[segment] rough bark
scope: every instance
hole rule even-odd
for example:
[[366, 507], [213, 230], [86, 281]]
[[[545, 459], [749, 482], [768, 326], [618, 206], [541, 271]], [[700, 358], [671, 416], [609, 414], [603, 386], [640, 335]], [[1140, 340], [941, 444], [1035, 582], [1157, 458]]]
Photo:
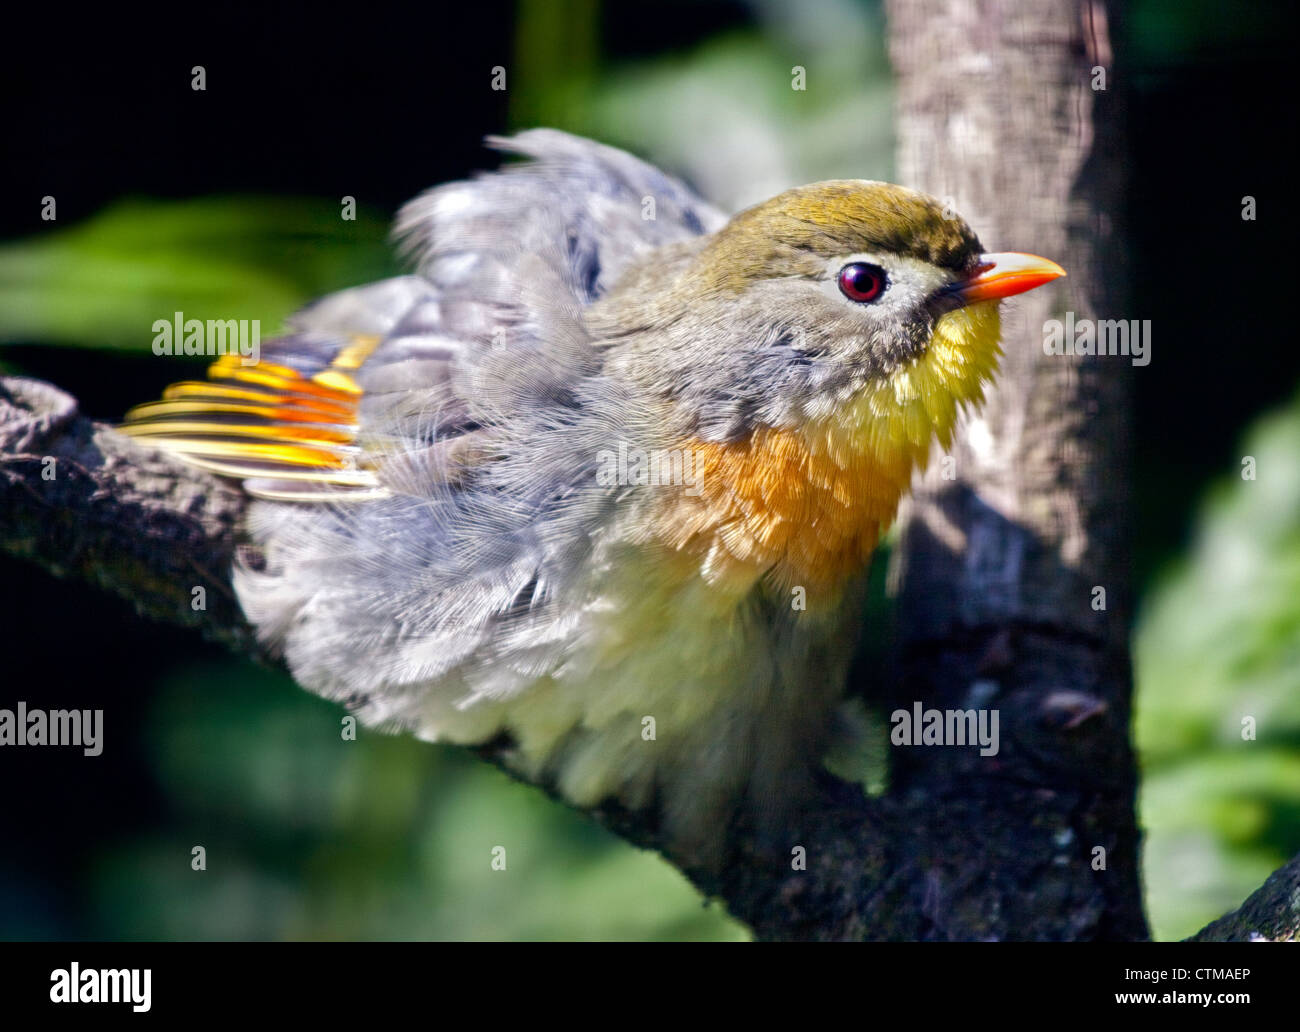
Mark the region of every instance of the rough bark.
[[[1044, 355], [1044, 320], [1127, 317], [1116, 255], [1122, 255], [1120, 131], [1103, 7], [1071, 0], [992, 5], [969, 0], [901, 0], [890, 5], [891, 49], [899, 90], [900, 180], [947, 200], [970, 221], [988, 250], [1021, 250], [1051, 256], [1069, 270], [1069, 278], [1004, 304], [1004, 358], [1001, 375], [981, 414], [967, 421], [948, 470], [934, 466], [905, 509], [892, 578], [899, 600], [900, 683], [894, 705], [944, 709], [986, 706], [998, 710], [1003, 747], [993, 762], [962, 750], [912, 750], [897, 757], [893, 791], [944, 800], [934, 819], [916, 830], [917, 877], [930, 878], [937, 922], [950, 936], [1132, 939], [1146, 937], [1139, 885], [1134, 762], [1129, 742], [1128, 378], [1133, 370], [1127, 358]], [[1105, 68], [1107, 90], [1093, 90], [1095, 67]]]
[[[49, 384], [22, 378], [0, 379], [0, 549], [34, 561], [59, 576], [84, 580], [132, 602], [142, 616], [191, 628], [248, 653], [258, 653], [255, 636], [244, 620], [229, 581], [237, 530], [247, 499], [236, 486], [179, 463], [79, 414], [75, 400]], [[203, 587], [202, 607], [196, 607], [195, 587]]]
[[1236, 910], [1213, 922], [1187, 941], [1214, 942], [1277, 941], [1300, 942], [1300, 856], [1297, 856], [1269, 877], [1263, 886], [1253, 894]]

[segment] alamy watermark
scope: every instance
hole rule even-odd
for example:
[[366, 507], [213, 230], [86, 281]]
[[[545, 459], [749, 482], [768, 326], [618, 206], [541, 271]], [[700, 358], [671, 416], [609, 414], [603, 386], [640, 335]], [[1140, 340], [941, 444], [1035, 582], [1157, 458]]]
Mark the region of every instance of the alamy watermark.
[[103, 710], [47, 710], [36, 708], [29, 709], [24, 701], [18, 701], [15, 710], [0, 709], [0, 746], [68, 746], [81, 747], [85, 756], [98, 756], [102, 752]]
[[256, 365], [260, 359], [260, 320], [236, 319], [216, 320], [186, 319], [182, 312], [176, 311], [171, 320], [161, 319], [154, 321], [151, 328], [155, 334], [152, 344], [153, 354], [161, 356], [217, 357], [234, 354], [239, 354], [243, 366]]
[[616, 450], [602, 449], [597, 454], [597, 482], [602, 486], [683, 486], [685, 495], [698, 497], [701, 493], [698, 481], [698, 463], [691, 449], [651, 449], [629, 448], [625, 442], [620, 442]]
[[999, 751], [999, 711], [995, 709], [961, 709], [949, 710], [925, 709], [920, 701], [916, 701], [911, 710], [900, 709], [893, 711], [889, 720], [894, 726], [889, 737], [894, 746], [967, 746], [980, 745], [980, 756], [995, 756]]
[[113, 969], [81, 968], [77, 962], [72, 962], [68, 968], [54, 969], [50, 975], [51, 986], [49, 996], [52, 1003], [106, 1003], [131, 1004], [133, 1012], [148, 1012], [151, 1007], [151, 969]]
[[1120, 356], [1131, 357], [1133, 366], [1147, 366], [1151, 358], [1151, 320], [1109, 320], [1075, 319], [1074, 312], [1068, 311], [1064, 322], [1053, 318], [1043, 323], [1043, 350], [1045, 355], [1054, 356], [1064, 355], [1113, 357]]

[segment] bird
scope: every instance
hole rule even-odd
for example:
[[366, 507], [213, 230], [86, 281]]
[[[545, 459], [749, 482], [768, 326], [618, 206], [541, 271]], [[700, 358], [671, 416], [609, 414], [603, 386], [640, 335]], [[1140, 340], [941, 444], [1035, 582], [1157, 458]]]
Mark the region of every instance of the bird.
[[514, 159], [476, 178], [437, 186], [401, 208], [393, 233], [412, 272], [328, 295], [296, 314], [250, 365], [237, 355], [218, 356], [205, 381], [182, 382], [126, 414], [123, 432], [222, 477], [238, 479], [250, 499], [232, 582], [246, 618], [304, 688], [341, 703], [367, 727], [492, 750], [510, 770], [584, 810], [611, 805], [642, 816], [663, 850], [702, 870], [722, 864], [728, 828], [761, 828], [778, 843], [792, 804], [815, 781], [860, 628], [860, 605], [872, 554], [934, 448], [950, 448], [961, 412], [978, 408], [999, 367], [1001, 300], [1066, 275], [1057, 263], [1027, 253], [987, 253], [967, 223], [933, 197], [886, 182], [841, 179], [796, 187], [728, 218], [677, 179], [621, 150], [556, 130], [533, 129], [487, 143]]

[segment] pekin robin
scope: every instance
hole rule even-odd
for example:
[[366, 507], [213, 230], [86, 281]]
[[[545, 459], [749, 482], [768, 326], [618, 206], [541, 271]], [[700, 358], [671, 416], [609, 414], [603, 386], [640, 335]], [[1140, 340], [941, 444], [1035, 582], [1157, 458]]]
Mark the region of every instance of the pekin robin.
[[728, 219], [665, 174], [623, 152], [548, 129], [491, 142], [532, 160], [430, 191], [403, 208], [395, 232], [415, 258], [415, 273], [334, 294], [307, 307], [251, 367], [228, 355], [212, 365], [207, 382], [181, 383], [129, 414], [124, 431], [218, 474], [241, 479], [249, 495], [247, 555], [233, 574], [243, 612], [305, 688], [343, 703], [367, 724], [458, 744], [500, 743], [509, 767], [585, 808], [609, 799], [632, 811], [652, 809], [669, 848], [705, 864], [720, 821], [780, 819], [778, 806], [815, 768], [853, 649], [859, 600], [870, 556], [933, 442], [949, 446], [960, 409], [979, 404], [1000, 358], [998, 300], [1065, 275], [1055, 263], [1025, 254], [986, 254], [971, 229], [931, 197], [881, 182], [834, 180], [791, 190]]

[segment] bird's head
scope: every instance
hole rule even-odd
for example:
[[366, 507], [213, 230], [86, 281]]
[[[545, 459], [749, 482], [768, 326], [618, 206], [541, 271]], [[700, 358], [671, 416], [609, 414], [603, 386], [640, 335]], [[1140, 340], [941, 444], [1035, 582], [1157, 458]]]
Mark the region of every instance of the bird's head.
[[900, 186], [871, 181], [838, 180], [792, 189], [741, 213], [701, 243], [662, 250], [627, 276], [592, 314], [597, 332], [622, 350], [615, 363], [650, 391], [671, 397], [704, 439], [734, 440], [761, 426], [789, 429], [824, 423], [847, 426], [872, 417], [913, 422], [911, 437], [937, 435], [946, 445], [957, 407], [977, 400], [997, 367], [999, 331], [998, 301], [1066, 274], [1055, 262], [1022, 253], [986, 253], [970, 227], [935, 199]]

